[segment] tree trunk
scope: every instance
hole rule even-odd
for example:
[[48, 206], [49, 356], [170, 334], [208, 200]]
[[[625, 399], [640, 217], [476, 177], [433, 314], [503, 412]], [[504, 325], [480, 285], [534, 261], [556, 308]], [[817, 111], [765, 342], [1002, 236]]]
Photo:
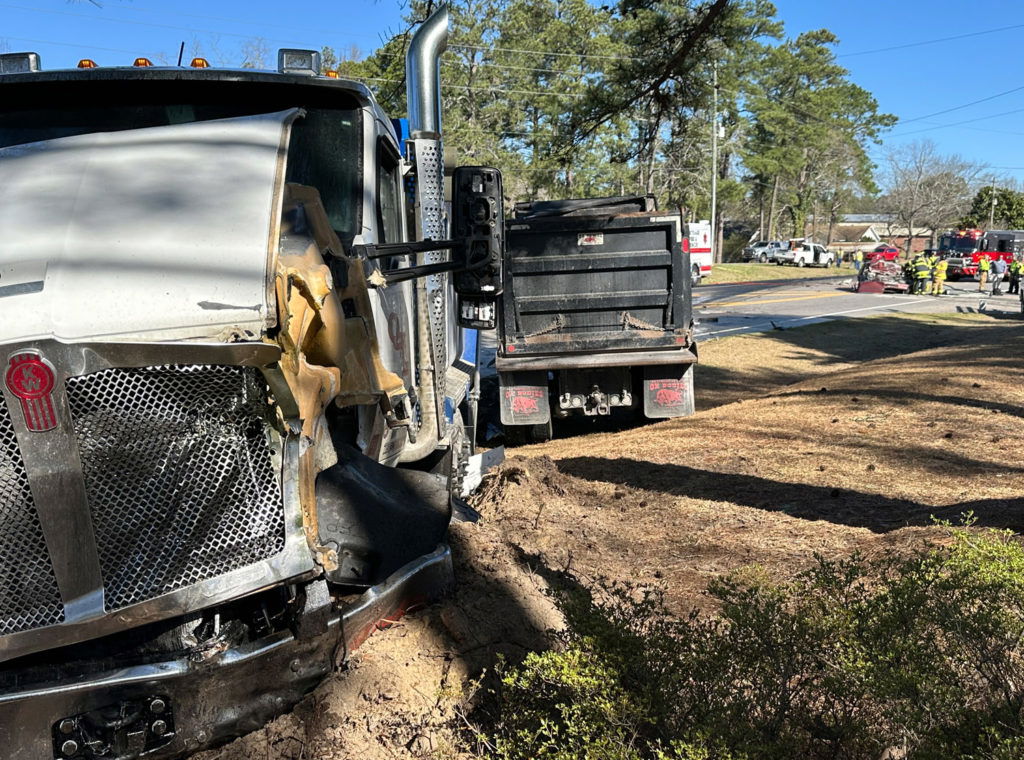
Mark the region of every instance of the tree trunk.
[[759, 240], [764, 239], [765, 235], [765, 208], [763, 187], [758, 193], [759, 205], [759, 222], [757, 236]]
[[908, 259], [912, 255], [913, 249], [913, 233], [914, 227], [913, 222], [914, 222], [913, 218], [908, 220], [907, 241], [906, 251]]
[[769, 239], [778, 239], [776, 228], [777, 224], [776, 213], [776, 208], [779, 185], [779, 178], [777, 174], [774, 179], [769, 210], [768, 235]]

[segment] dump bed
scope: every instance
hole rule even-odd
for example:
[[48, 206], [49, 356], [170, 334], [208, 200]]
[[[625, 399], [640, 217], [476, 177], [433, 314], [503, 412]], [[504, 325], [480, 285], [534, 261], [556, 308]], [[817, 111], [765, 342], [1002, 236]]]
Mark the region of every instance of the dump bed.
[[539, 215], [511, 220], [507, 227], [505, 278], [499, 351], [506, 361], [538, 355], [676, 349], [689, 346], [692, 311], [689, 255], [682, 250], [680, 217], [653, 211], [619, 211], [623, 205], [606, 209], [589, 209], [569, 215]]

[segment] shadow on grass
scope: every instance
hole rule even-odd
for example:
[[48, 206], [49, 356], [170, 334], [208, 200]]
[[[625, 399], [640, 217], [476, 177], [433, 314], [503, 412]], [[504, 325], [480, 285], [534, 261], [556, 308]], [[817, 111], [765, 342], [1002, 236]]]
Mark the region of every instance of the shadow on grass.
[[937, 518], [957, 522], [961, 514], [969, 511], [974, 513], [980, 526], [1012, 529], [1018, 531], [1024, 529], [1024, 499], [993, 499], [970, 501], [938, 508], [911, 501], [846, 489], [774, 481], [758, 476], [712, 472], [675, 464], [661, 464], [624, 458], [577, 457], [556, 461], [556, 467], [567, 475], [700, 500], [729, 502], [750, 508], [779, 513], [806, 520], [821, 520], [844, 525], [864, 528], [880, 533], [911, 526], [928, 526]]

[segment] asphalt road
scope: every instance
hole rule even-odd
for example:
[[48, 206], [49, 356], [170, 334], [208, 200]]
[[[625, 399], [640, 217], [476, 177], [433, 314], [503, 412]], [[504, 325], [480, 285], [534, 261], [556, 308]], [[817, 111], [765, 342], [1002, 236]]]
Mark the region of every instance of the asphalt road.
[[694, 316], [697, 323], [696, 336], [700, 339], [789, 328], [835, 319], [863, 317], [888, 313], [910, 312], [914, 313], [997, 312], [1020, 314], [1020, 302], [1018, 296], [979, 294], [978, 283], [973, 281], [947, 282], [947, 295], [942, 297], [892, 294], [864, 294], [851, 292], [856, 280], [852, 270], [846, 270], [842, 277], [708, 285], [701, 285], [694, 290]]

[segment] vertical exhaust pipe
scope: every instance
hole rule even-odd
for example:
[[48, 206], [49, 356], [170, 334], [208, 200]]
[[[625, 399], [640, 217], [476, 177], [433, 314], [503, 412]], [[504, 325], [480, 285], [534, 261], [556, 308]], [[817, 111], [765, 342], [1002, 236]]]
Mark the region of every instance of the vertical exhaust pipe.
[[[406, 85], [411, 154], [416, 176], [416, 240], [447, 239], [444, 196], [443, 151], [441, 140], [441, 103], [440, 56], [447, 46], [449, 15], [447, 7], [441, 4], [421, 26], [413, 36], [406, 54]], [[418, 396], [420, 424], [414, 443], [409, 442], [399, 456], [402, 462], [418, 461], [433, 453], [448, 434], [444, 409], [448, 361], [448, 345], [451, 329], [448, 320], [449, 305], [447, 276], [442, 274], [423, 278], [416, 283]], [[448, 252], [427, 252], [422, 259], [424, 264], [442, 263], [448, 259]]]
[[407, 110], [411, 137], [439, 139], [441, 135], [441, 98], [439, 57], [447, 49], [449, 16], [447, 5], [440, 5], [414, 34], [406, 55]]

